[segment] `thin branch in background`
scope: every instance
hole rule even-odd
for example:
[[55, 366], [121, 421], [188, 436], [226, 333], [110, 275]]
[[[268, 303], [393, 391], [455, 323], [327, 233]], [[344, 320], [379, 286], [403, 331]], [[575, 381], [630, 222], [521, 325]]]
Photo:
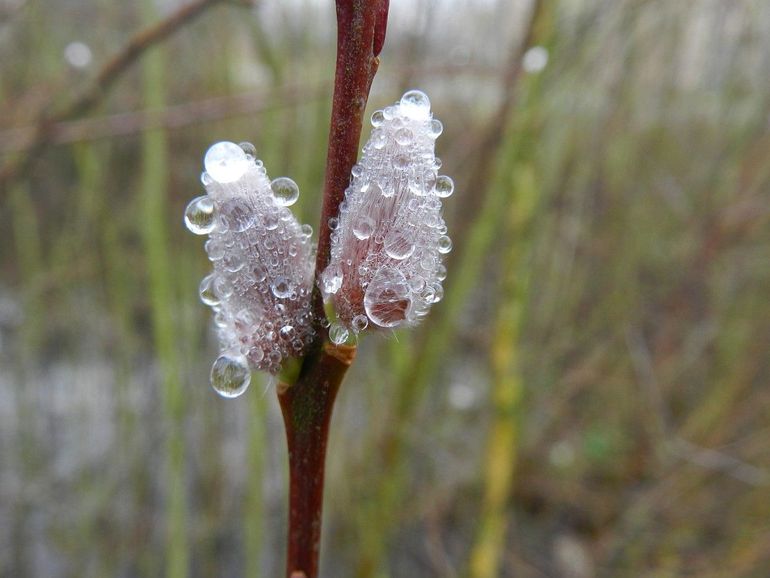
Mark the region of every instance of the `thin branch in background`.
[[57, 124], [83, 115], [92, 110], [104, 97], [113, 84], [149, 49], [165, 40], [199, 16], [212, 6], [225, 0], [196, 0], [182, 6], [163, 20], [135, 34], [123, 49], [103, 65], [90, 85], [78, 96], [58, 111], [50, 112], [46, 106], [38, 116], [35, 128], [29, 140], [17, 157], [6, 162], [0, 169], [0, 188], [6, 188], [7, 184], [25, 175], [43, 151], [48, 148], [55, 136]]
[[651, 413], [655, 422], [656, 437], [662, 450], [671, 457], [679, 458], [706, 469], [722, 472], [737, 480], [752, 486], [770, 486], [770, 473], [766, 470], [745, 462], [731, 455], [709, 448], [704, 448], [685, 439], [673, 432], [670, 423], [670, 415], [663, 399], [654, 371], [654, 364], [641, 332], [635, 328], [629, 328], [626, 333], [626, 341], [633, 367], [639, 383], [644, 389], [651, 405]]
[[[270, 97], [264, 92], [251, 92], [230, 96], [217, 97], [174, 105], [158, 110], [145, 110], [128, 112], [99, 117], [60, 122], [53, 126], [48, 145], [60, 145], [139, 134], [151, 129], [177, 129], [224, 119], [248, 116], [275, 108], [292, 106], [315, 101], [324, 97], [328, 91], [328, 85], [309, 87], [296, 85], [276, 89], [277, 96]], [[13, 153], [25, 150], [26, 144], [34, 133], [35, 127], [27, 127], [0, 132], [0, 153]]]

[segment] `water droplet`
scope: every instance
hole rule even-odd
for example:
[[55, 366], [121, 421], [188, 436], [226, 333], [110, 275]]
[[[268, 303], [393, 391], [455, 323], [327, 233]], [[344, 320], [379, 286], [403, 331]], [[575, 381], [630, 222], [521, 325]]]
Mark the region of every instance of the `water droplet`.
[[425, 119], [429, 117], [431, 104], [429, 98], [424, 92], [417, 90], [410, 90], [403, 95], [400, 100], [401, 109], [406, 116], [415, 119]]
[[271, 182], [271, 188], [276, 204], [280, 206], [291, 206], [296, 202], [299, 196], [299, 188], [295, 181], [287, 177], [278, 177]]
[[417, 275], [413, 277], [409, 280], [410, 287], [415, 291], [419, 292], [423, 290], [426, 284], [425, 279], [421, 276]]
[[309, 238], [312, 236], [313, 230], [312, 226], [308, 224], [303, 224], [301, 227], [301, 234], [306, 237]]
[[328, 331], [329, 335], [329, 338], [334, 344], [339, 345], [343, 344], [348, 339], [349, 335], [349, 331], [342, 325], [338, 323], [333, 323]]
[[261, 347], [253, 346], [249, 351], [248, 356], [252, 363], [257, 364], [264, 359], [264, 352]]
[[230, 272], [236, 272], [242, 269], [245, 263], [244, 258], [242, 254], [237, 252], [227, 252], [222, 259], [222, 262], [225, 269]]
[[232, 284], [229, 279], [224, 276], [219, 275], [214, 279], [213, 286], [214, 290], [217, 296], [222, 300], [229, 298], [232, 294], [234, 289]]
[[335, 217], [331, 217], [328, 221], [328, 225], [331, 230], [335, 230], [338, 228], [339, 224], [339, 220]]
[[357, 332], [362, 331], [367, 328], [369, 320], [365, 315], [358, 315], [353, 318], [352, 323], [353, 329]]
[[212, 178], [208, 173], [204, 171], [204, 172], [201, 173], [200, 180], [202, 184], [206, 187], [207, 187], [214, 182]]
[[243, 150], [245, 154], [250, 156], [256, 158], [256, 148], [252, 143], [248, 142], [239, 142], [239, 147]]
[[414, 137], [412, 131], [407, 128], [402, 128], [397, 131], [395, 135], [395, 139], [398, 144], [404, 146], [408, 145], [412, 143]]
[[69, 64], [75, 68], [82, 69], [88, 67], [92, 60], [93, 56], [91, 48], [86, 44], [79, 41], [68, 43], [64, 50], [64, 58]]
[[436, 119], [432, 119], [430, 125], [430, 136], [435, 139], [439, 137], [443, 132], [443, 125], [440, 120]]
[[395, 167], [402, 170], [408, 168], [410, 161], [410, 157], [406, 154], [400, 154], [396, 155], [393, 162]]
[[224, 245], [220, 242], [214, 239], [210, 239], [204, 244], [204, 248], [208, 256], [209, 260], [214, 261], [220, 260], [224, 256], [225, 250]]
[[439, 253], [445, 254], [450, 252], [452, 248], [452, 241], [448, 236], [444, 235], [438, 239], [438, 249]]
[[372, 133], [371, 137], [371, 141], [375, 149], [380, 149], [384, 148], [387, 142], [387, 138], [385, 134], [382, 130], [377, 130]]
[[255, 211], [245, 200], [236, 198], [223, 203], [220, 209], [220, 219], [225, 229], [236, 232], [242, 232], [248, 229], [254, 224], [255, 216]]
[[373, 234], [375, 223], [373, 219], [365, 215], [362, 215], [357, 218], [353, 226], [353, 232], [356, 238], [360, 240], [368, 239]]
[[230, 183], [238, 180], [247, 170], [249, 162], [244, 151], [237, 144], [226, 141], [222, 141], [211, 146], [206, 153], [204, 159], [204, 166], [209, 175], [216, 181], [220, 183]]
[[260, 283], [265, 280], [267, 276], [267, 272], [265, 267], [260, 263], [256, 263], [249, 267], [249, 268], [246, 276], [255, 283]]
[[436, 270], [436, 278], [440, 281], [442, 281], [446, 279], [447, 275], [447, 271], [446, 267], [442, 264], [439, 264]]
[[288, 298], [291, 294], [293, 289], [292, 285], [288, 279], [284, 277], [278, 277], [271, 285], [271, 289], [276, 298], [283, 299]]
[[437, 177], [435, 184], [435, 191], [437, 196], [441, 198], [449, 197], [453, 193], [454, 189], [454, 183], [450, 176], [442, 175]]
[[351, 171], [351, 175], [354, 177], [360, 177], [363, 173], [364, 172], [363, 168], [360, 164], [356, 164], [352, 167]]
[[237, 324], [244, 328], [252, 328], [256, 324], [257, 316], [255, 313], [248, 309], [241, 309], [236, 316], [235, 320]]
[[529, 73], [537, 73], [542, 71], [548, 63], [549, 55], [548, 50], [542, 46], [534, 46], [526, 51], [522, 59], [522, 66], [525, 71]]
[[215, 228], [214, 205], [210, 197], [204, 195], [194, 199], [187, 205], [184, 216], [184, 220], [187, 228], [192, 232], [199, 235], [208, 234]]
[[239, 353], [235, 352], [228, 352], [219, 356], [214, 363], [211, 370], [210, 378], [212, 386], [219, 395], [228, 398], [234, 398], [239, 396], [245, 392], [249, 385], [251, 376], [246, 358]]
[[412, 303], [409, 286], [402, 272], [390, 267], [381, 267], [368, 285], [364, 297], [364, 306], [369, 319], [374, 323], [382, 327], [395, 327], [406, 319], [411, 308]]
[[331, 265], [326, 269], [322, 275], [322, 290], [325, 295], [332, 295], [337, 293], [342, 286], [343, 276], [341, 268], [337, 264]]
[[279, 330], [279, 336], [286, 341], [290, 341], [296, 336], [296, 332], [295, 328], [291, 325], [286, 325]]
[[212, 307], [217, 305], [221, 302], [214, 289], [214, 282], [217, 276], [213, 273], [203, 278], [204, 279], [200, 282], [199, 289], [200, 300], [205, 304]]
[[398, 260], [402, 260], [407, 258], [413, 253], [415, 248], [414, 244], [410, 238], [400, 231], [391, 231], [384, 240], [384, 248], [387, 255], [392, 258]]
[[371, 124], [375, 127], [379, 127], [385, 122], [385, 118], [384, 114], [382, 110], [376, 110], [371, 116]]

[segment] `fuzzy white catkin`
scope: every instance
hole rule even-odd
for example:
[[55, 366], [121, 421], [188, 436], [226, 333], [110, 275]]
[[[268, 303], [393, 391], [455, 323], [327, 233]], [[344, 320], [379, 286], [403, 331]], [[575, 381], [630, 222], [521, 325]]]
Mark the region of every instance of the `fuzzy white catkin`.
[[413, 90], [404, 94], [398, 103], [372, 114], [373, 133], [363, 148], [360, 163], [353, 168], [352, 178], [337, 218], [330, 221], [332, 245], [330, 265], [321, 275], [321, 288], [326, 300], [333, 303], [337, 320], [330, 330], [331, 341], [340, 342], [347, 338], [350, 331], [357, 333], [368, 327], [388, 328], [413, 325], [427, 314], [431, 305], [443, 297], [442, 280], [447, 276], [441, 257], [452, 248], [442, 213], [442, 199], [452, 194], [454, 186], [451, 178], [438, 175], [440, 160], [435, 157], [435, 141], [443, 129], [441, 123], [432, 117], [429, 99], [423, 92]]
[[189, 229], [200, 234], [210, 234], [205, 248], [215, 270], [200, 283], [201, 301], [212, 306], [222, 354], [212, 369], [212, 384], [221, 394], [232, 397], [241, 393], [237, 383], [244, 373], [243, 365], [276, 374], [287, 357], [301, 357], [314, 335], [310, 302], [314, 258], [310, 227], [301, 225], [287, 207], [295, 201], [298, 193], [295, 182], [283, 177], [270, 181], [261, 162], [254, 159], [252, 145], [223, 142], [212, 146], [207, 153], [205, 163], [207, 171], [201, 176], [208, 194], [192, 201], [186, 210], [185, 220]]

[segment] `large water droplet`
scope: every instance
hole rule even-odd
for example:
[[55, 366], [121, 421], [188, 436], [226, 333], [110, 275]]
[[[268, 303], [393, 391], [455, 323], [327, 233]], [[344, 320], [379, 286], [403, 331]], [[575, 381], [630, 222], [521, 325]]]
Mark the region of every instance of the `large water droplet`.
[[362, 215], [357, 218], [353, 225], [353, 232], [356, 238], [360, 240], [368, 239], [373, 234], [375, 223], [373, 219], [365, 215]]
[[208, 306], [215, 306], [219, 304], [220, 300], [214, 289], [214, 282], [217, 277], [213, 273], [203, 278], [204, 279], [200, 282], [199, 289], [199, 293], [201, 301]]
[[208, 234], [215, 228], [214, 205], [210, 197], [204, 195], [194, 199], [187, 205], [184, 216], [186, 227], [192, 232], [199, 235]]
[[251, 376], [246, 358], [239, 353], [235, 352], [228, 352], [221, 355], [217, 358], [212, 367], [210, 376], [211, 384], [217, 393], [222, 396], [228, 398], [234, 398], [239, 396], [245, 392], [249, 385]]
[[395, 230], [388, 234], [384, 241], [384, 246], [386, 254], [390, 257], [397, 260], [402, 260], [408, 258], [414, 252], [415, 246], [411, 239], [404, 233], [396, 230]]
[[454, 183], [450, 176], [442, 175], [437, 177], [435, 184], [435, 191], [437, 196], [441, 198], [445, 198], [450, 196], [454, 190]]
[[329, 329], [329, 338], [334, 344], [339, 345], [343, 344], [348, 339], [349, 335], [349, 331], [342, 325], [338, 323], [333, 323]]
[[276, 203], [280, 206], [291, 206], [296, 202], [299, 196], [299, 188], [295, 181], [287, 177], [278, 177], [271, 182], [271, 188]]
[[369, 319], [377, 325], [388, 328], [397, 326], [407, 318], [412, 304], [409, 286], [402, 272], [390, 267], [381, 267], [369, 284], [364, 295], [364, 306]]
[[401, 97], [400, 102], [402, 112], [407, 116], [414, 119], [427, 119], [430, 114], [430, 101], [428, 97], [424, 92], [417, 90], [410, 90]]
[[234, 143], [226, 141], [222, 141], [211, 146], [206, 153], [204, 159], [204, 165], [207, 173], [216, 181], [220, 183], [230, 183], [238, 180], [245, 173], [249, 166], [249, 162], [246, 154], [241, 147]]

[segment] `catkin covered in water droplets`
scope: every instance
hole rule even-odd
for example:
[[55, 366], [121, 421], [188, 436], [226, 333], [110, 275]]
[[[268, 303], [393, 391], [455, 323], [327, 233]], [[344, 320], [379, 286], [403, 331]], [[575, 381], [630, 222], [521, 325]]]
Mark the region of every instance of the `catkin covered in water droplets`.
[[414, 324], [427, 314], [431, 305], [443, 296], [442, 281], [447, 274], [441, 258], [451, 247], [442, 215], [442, 200], [452, 194], [455, 187], [451, 178], [437, 174], [441, 163], [435, 156], [435, 141], [444, 129], [439, 121], [432, 118], [429, 99], [423, 92], [413, 90], [404, 94], [399, 102], [371, 115], [373, 130], [359, 162], [352, 171], [352, 178], [335, 223], [330, 264], [321, 277], [321, 289], [326, 299], [332, 301], [339, 323], [356, 333], [368, 327], [392, 328]]
[[[287, 207], [298, 195], [294, 182], [289, 179], [276, 179], [272, 185], [260, 161], [254, 159], [254, 148], [247, 143], [216, 143], [206, 155], [206, 178], [202, 179], [208, 194], [185, 214], [188, 228], [199, 234], [205, 231], [211, 236], [204, 246], [213, 266], [213, 272], [202, 281], [199, 289], [202, 301], [212, 307], [222, 354], [212, 369], [212, 383], [221, 394], [230, 397], [241, 394], [248, 382], [241, 369], [245, 360], [251, 368], [277, 373], [285, 358], [300, 356], [313, 337], [310, 303], [313, 263], [311, 240], [307, 227], [302, 227]], [[211, 214], [201, 215], [200, 205], [207, 210], [211, 207]]]

